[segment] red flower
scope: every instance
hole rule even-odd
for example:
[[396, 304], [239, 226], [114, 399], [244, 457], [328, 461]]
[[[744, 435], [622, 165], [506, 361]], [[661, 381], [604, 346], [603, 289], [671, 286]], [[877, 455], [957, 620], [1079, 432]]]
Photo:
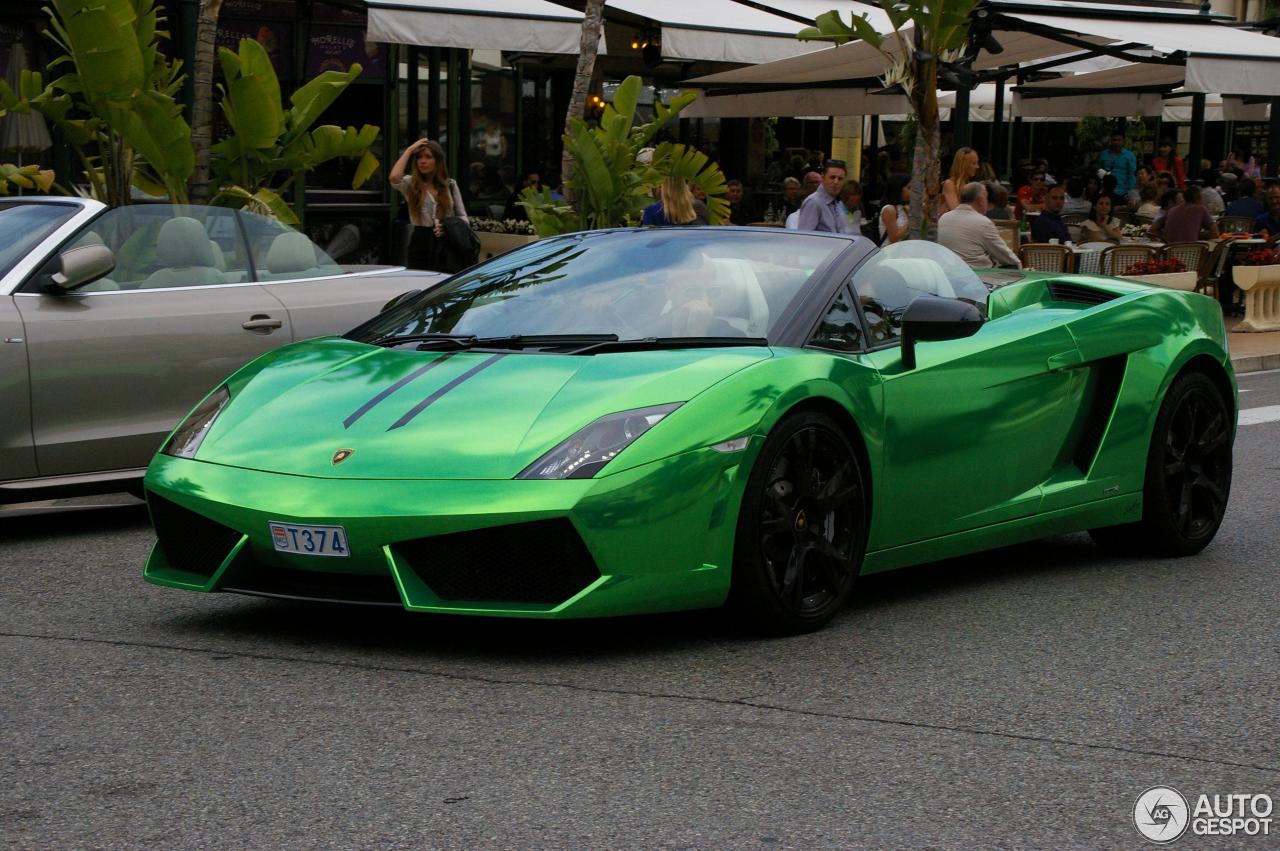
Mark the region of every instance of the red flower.
[[1271, 265], [1280, 264], [1280, 252], [1266, 248], [1257, 248], [1249, 251], [1242, 257], [1237, 260], [1238, 265], [1252, 266]]
[[1166, 258], [1164, 259], [1149, 259], [1136, 262], [1123, 272], [1122, 275], [1129, 276], [1160, 274], [1182, 272], [1186, 270], [1185, 264], [1177, 258]]

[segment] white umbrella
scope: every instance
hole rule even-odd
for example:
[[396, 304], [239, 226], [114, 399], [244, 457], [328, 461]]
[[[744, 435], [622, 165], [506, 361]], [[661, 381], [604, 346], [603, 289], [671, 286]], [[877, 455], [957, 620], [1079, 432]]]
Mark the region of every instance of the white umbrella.
[[[9, 113], [0, 119], [0, 150], [18, 152], [20, 166], [22, 153], [38, 153], [49, 148], [53, 144], [44, 117], [37, 112], [31, 111], [26, 113]], [[5, 75], [5, 79], [12, 89], [18, 91], [21, 73], [27, 66], [25, 51], [20, 42], [13, 45]]]

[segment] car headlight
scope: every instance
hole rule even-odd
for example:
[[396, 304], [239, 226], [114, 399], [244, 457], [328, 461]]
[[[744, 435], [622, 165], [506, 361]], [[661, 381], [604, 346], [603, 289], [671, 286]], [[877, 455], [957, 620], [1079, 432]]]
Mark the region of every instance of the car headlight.
[[517, 479], [574, 479], [591, 477], [639, 437], [684, 403], [674, 403], [621, 412], [604, 416], [583, 428], [548, 452], [518, 475]]
[[226, 386], [221, 386], [195, 408], [173, 433], [161, 450], [162, 454], [183, 458], [193, 458], [216, 418], [229, 401], [230, 396]]

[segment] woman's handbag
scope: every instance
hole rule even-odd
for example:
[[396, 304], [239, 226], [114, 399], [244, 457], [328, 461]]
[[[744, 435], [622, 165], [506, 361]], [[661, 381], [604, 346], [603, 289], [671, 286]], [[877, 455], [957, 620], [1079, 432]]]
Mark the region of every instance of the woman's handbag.
[[441, 220], [444, 236], [439, 240], [440, 260], [440, 270], [453, 274], [469, 267], [477, 262], [480, 250], [480, 240], [466, 220], [457, 216], [448, 216]]

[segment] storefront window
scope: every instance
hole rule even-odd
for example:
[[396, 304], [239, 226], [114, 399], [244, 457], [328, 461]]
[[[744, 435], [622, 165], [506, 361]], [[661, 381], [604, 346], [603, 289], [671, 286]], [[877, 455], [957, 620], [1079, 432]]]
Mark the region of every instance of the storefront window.
[[470, 109], [468, 139], [467, 170], [464, 176], [472, 215], [502, 218], [509, 197], [518, 183], [516, 147], [516, 119], [517, 99], [515, 73], [498, 50], [473, 50], [471, 56]]

